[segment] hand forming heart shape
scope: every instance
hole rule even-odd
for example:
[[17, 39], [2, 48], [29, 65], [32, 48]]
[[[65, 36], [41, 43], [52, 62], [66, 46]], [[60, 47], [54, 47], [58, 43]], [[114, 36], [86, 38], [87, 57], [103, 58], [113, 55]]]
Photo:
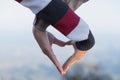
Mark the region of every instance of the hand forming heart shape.
[[62, 67], [59, 62], [53, 52], [53, 54], [51, 54], [47, 55], [55, 65], [60, 73], [61, 74], [63, 75], [66, 74], [66, 73], [72, 65], [78, 61], [84, 56], [87, 51], [81, 51], [76, 48], [75, 44], [76, 43], [72, 41], [64, 42], [60, 40], [59, 40], [50, 33], [48, 31], [47, 33], [50, 45], [52, 46], [52, 44], [56, 44], [62, 47], [66, 45], [72, 45], [74, 49], [74, 54], [70, 57], [69, 57], [67, 61], [66, 59], [66, 61], [63, 65]]

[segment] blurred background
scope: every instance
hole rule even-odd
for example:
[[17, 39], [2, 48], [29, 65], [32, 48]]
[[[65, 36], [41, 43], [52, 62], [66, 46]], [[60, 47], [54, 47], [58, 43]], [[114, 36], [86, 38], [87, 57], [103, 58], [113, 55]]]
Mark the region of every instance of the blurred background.
[[[31, 11], [26, 8], [25, 8], [13, 0], [1, 0], [0, 3], [0, 80], [120, 80], [120, 58], [119, 60], [120, 54], [120, 4], [120, 0], [91, 0], [88, 2], [84, 4], [78, 9], [77, 9], [76, 13], [86, 21], [89, 25], [95, 37], [96, 41], [96, 45], [83, 57], [80, 61], [70, 68], [66, 75], [62, 76], [59, 74], [56, 68], [53, 64], [42, 52], [35, 40], [32, 33], [33, 22], [34, 20], [34, 15]], [[60, 47], [56, 45], [53, 45], [53, 47], [55, 54], [62, 65], [65, 62], [69, 56], [73, 54], [73, 50], [72, 46], [67, 46], [63, 48]], [[68, 39], [66, 38], [60, 33], [50, 26], [47, 30], [51, 32], [58, 38], [64, 41], [68, 41]]]

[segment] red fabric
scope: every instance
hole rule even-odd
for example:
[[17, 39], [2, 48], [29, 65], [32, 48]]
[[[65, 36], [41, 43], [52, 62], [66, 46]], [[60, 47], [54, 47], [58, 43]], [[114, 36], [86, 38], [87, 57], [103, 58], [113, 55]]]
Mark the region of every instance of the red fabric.
[[21, 2], [23, 1], [21, 0], [15, 0], [20, 3]]
[[75, 14], [71, 9], [68, 9], [68, 10], [64, 16], [55, 24], [53, 26], [59, 31], [66, 36], [77, 26], [80, 20], [80, 17]]

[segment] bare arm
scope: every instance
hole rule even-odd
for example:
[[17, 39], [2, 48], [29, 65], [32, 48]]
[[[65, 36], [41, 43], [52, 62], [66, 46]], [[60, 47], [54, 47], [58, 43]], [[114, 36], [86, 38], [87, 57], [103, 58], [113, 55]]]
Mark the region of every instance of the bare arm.
[[38, 28], [34, 27], [33, 32], [34, 36], [42, 50], [49, 58], [55, 65], [60, 73], [63, 74], [63, 70], [62, 67], [54, 54], [52, 50], [49, 42], [48, 37], [46, 34], [46, 31], [40, 31]]
[[52, 34], [49, 32], [47, 32], [48, 37], [50, 44], [50, 45], [55, 44], [60, 46], [63, 47], [66, 45], [71, 45], [71, 41], [69, 41], [65, 42], [58, 39]]
[[88, 51], [82, 51], [77, 49], [74, 42], [72, 42], [74, 50], [75, 50], [73, 55], [72, 56], [68, 58], [68, 60], [64, 63], [63, 68], [64, 73], [66, 73], [70, 67], [78, 61], [82, 59], [83, 57], [87, 52]]

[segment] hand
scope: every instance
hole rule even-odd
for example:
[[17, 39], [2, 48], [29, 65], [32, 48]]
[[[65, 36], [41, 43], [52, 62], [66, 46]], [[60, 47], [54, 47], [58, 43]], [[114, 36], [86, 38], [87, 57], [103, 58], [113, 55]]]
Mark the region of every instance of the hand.
[[[83, 54], [87, 53], [85, 51], [81, 51], [77, 49], [74, 41], [70, 41], [64, 42], [60, 40], [58, 40], [55, 36], [54, 37], [51, 33], [47, 32], [49, 43], [50, 41], [50, 45], [55, 44], [56, 44], [62, 47], [66, 45], [72, 45], [74, 49], [74, 54], [70, 57], [68, 59], [64, 64], [62, 67], [59, 62], [55, 56], [56, 55], [52, 56], [52, 57], [48, 55], [49, 59], [50, 57], [53, 63], [54, 63], [61, 75], [67, 74], [66, 73], [73, 64], [80, 60], [83, 56]], [[52, 53], [51, 55], [53, 55]], [[50, 47], [49, 46], [49, 48], [50, 48]]]
[[64, 74], [66, 74], [66, 73], [70, 67], [68, 65], [69, 61], [72, 57], [73, 56], [69, 57], [67, 61], [64, 63], [62, 69], [63, 67]]
[[76, 48], [75, 44], [76, 43], [72, 41], [71, 43], [73, 46], [74, 50], [74, 54], [70, 57], [69, 56], [68, 60], [64, 63], [62, 69], [63, 67], [64, 74], [68, 71], [70, 67], [76, 63], [78, 61], [84, 57], [84, 55], [88, 52], [86, 51], [81, 51]]
[[57, 68], [61, 75], [64, 75], [65, 74], [61, 65], [56, 65]]

